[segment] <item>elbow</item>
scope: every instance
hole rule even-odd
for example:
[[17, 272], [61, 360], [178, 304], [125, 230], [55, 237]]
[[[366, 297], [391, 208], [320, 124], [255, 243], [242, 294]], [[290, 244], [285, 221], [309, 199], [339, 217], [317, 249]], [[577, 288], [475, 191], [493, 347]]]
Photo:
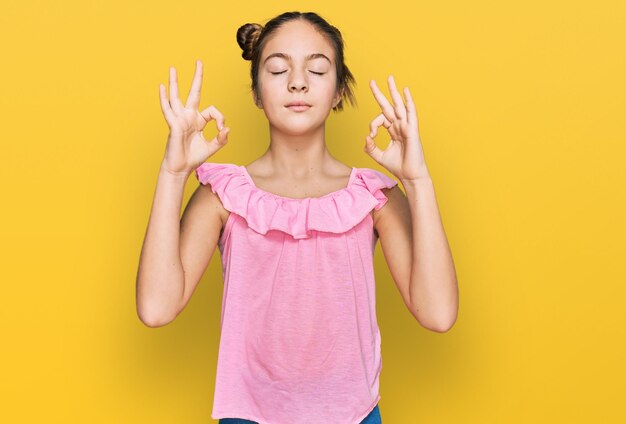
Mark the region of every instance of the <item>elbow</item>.
[[449, 331], [454, 325], [456, 321], [456, 313], [452, 316], [446, 318], [428, 319], [421, 316], [415, 311], [413, 314], [422, 327], [428, 330], [439, 333], [445, 333]]
[[139, 319], [144, 325], [151, 328], [155, 328], [164, 326], [172, 322], [177, 317], [178, 313], [173, 314], [171, 313], [164, 313], [160, 308], [152, 307], [151, 306], [139, 303], [138, 304], [136, 311]]
[[140, 320], [144, 325], [150, 328], [156, 328], [164, 326], [168, 324], [174, 320], [171, 318], [166, 318], [162, 315], [157, 314], [153, 314], [141, 312], [138, 308], [137, 313]]
[[156, 328], [164, 326], [171, 322], [172, 320], [155, 319], [151, 318], [145, 318], [141, 316], [140, 317], [140, 321], [146, 326], [150, 328]]
[[436, 321], [432, 324], [427, 327], [431, 331], [439, 333], [445, 333], [449, 331], [454, 325], [456, 321], [456, 313], [455, 315], [446, 319], [441, 319]]
[[428, 327], [428, 329], [434, 332], [441, 333], [445, 333], [447, 332], [453, 327], [454, 323], [450, 323], [452, 324], [449, 324], [433, 326]]
[[160, 295], [154, 291], [156, 287], [165, 286], [165, 284], [148, 283], [144, 280], [137, 279], [136, 304], [136, 312], [139, 319], [145, 326], [152, 328], [162, 327], [172, 322], [178, 315], [182, 309], [180, 303], [172, 301], [172, 296], [168, 296]]
[[458, 293], [447, 301], [443, 302], [427, 301], [421, 309], [416, 307], [412, 308], [412, 313], [419, 323], [425, 328], [431, 331], [439, 333], [446, 333], [453, 327], [457, 319], [458, 313]]

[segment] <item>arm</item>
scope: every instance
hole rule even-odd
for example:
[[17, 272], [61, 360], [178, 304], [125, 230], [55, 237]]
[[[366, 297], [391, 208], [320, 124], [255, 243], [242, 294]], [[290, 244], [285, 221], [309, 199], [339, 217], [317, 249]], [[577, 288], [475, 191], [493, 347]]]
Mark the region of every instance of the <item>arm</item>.
[[456, 320], [458, 308], [458, 291], [456, 275], [452, 257], [437, 207], [433, 184], [430, 177], [416, 181], [403, 182], [407, 196], [397, 186], [387, 191], [388, 203], [374, 214], [374, 224], [380, 239], [382, 249], [392, 276], [408, 309], [421, 325], [433, 331], [444, 332], [450, 329]]
[[[168, 100], [164, 84], [159, 84], [159, 91], [161, 108], [170, 130], [163, 160], [160, 169], [150, 217], [141, 253], [136, 281], [136, 299], [138, 315], [142, 322], [151, 327], [164, 325], [175, 319], [188, 302], [211, 258], [223, 227], [225, 211], [217, 197], [208, 186], [199, 186], [192, 196], [181, 221], [180, 214], [184, 188], [187, 180], [197, 167], [226, 144], [229, 131], [223, 116], [213, 104], [202, 111], [198, 111], [202, 80], [202, 61], [196, 61], [196, 71], [187, 100], [184, 105], [178, 95], [177, 74], [175, 68], [170, 67], [170, 95]], [[219, 132], [212, 140], [208, 141], [203, 137], [203, 129], [210, 120], [216, 120]]]
[[[458, 287], [454, 265], [438, 209], [432, 180], [426, 166], [418, 128], [417, 112], [408, 87], [404, 89], [406, 106], [395, 84], [395, 79], [391, 75], [388, 80], [393, 106], [378, 88], [374, 80], [369, 84], [382, 111], [371, 123], [364, 150], [375, 160], [395, 175], [402, 183], [406, 192], [406, 197], [397, 186], [388, 191], [388, 203], [378, 211], [375, 224], [390, 270], [410, 311], [423, 326], [434, 331], [444, 332], [450, 329], [456, 320], [458, 308]], [[391, 136], [389, 144], [384, 151], [377, 147], [373, 139], [379, 126], [384, 126]]]
[[162, 326], [172, 321], [188, 303], [213, 254], [223, 227], [225, 210], [217, 197], [208, 186], [200, 185], [190, 199], [182, 218], [180, 216], [183, 193], [187, 177], [170, 173], [161, 166], [150, 217], [140, 257], [136, 283], [136, 298], [138, 315], [142, 322], [150, 327]]

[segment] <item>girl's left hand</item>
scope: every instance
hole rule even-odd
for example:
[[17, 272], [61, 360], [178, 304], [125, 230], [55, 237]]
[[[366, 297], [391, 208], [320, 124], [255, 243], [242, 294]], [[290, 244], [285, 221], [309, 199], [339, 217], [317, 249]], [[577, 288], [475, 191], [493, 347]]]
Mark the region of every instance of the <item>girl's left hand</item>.
[[[415, 180], [429, 176], [419, 135], [417, 115], [415, 106], [408, 88], [405, 86], [404, 93], [407, 105], [405, 105], [401, 96], [396, 87], [393, 76], [388, 76], [388, 82], [393, 103], [393, 106], [377, 86], [374, 80], [370, 80], [370, 87], [383, 112], [370, 122], [370, 133], [366, 138], [366, 143], [364, 149], [374, 160], [386, 168], [398, 178], [404, 181]], [[391, 139], [386, 149], [382, 150], [375, 144], [374, 140], [379, 126], [384, 126], [390, 135]]]

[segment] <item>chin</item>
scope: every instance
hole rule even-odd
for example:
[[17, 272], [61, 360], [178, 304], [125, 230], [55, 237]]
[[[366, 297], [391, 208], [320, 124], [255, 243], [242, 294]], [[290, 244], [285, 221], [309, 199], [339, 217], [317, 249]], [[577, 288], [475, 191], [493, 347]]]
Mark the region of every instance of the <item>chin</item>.
[[315, 131], [315, 127], [307, 126], [281, 126], [280, 129], [282, 133], [293, 136], [297, 136], [304, 135], [308, 133]]
[[307, 116], [304, 114], [294, 114], [292, 112], [286, 111], [292, 114], [292, 116], [288, 115], [286, 116], [281, 114], [279, 118], [268, 119], [273, 127], [286, 134], [293, 135], [302, 135], [316, 130], [319, 126], [323, 125], [323, 119], [321, 122], [318, 117], [311, 115]]
[[295, 136], [298, 135], [303, 135], [315, 131], [319, 127], [319, 123], [307, 122], [294, 122], [292, 121], [276, 126], [280, 131], [286, 134]]

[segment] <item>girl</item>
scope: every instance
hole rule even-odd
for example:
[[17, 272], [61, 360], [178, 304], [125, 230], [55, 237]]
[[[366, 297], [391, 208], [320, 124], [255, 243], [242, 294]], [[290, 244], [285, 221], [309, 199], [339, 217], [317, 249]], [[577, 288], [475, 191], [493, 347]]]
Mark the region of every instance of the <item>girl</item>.
[[[264, 25], [244, 24], [236, 34], [244, 58], [251, 61], [252, 94], [255, 104], [265, 113], [269, 124], [269, 149], [259, 158], [246, 166], [205, 161], [226, 144], [229, 131], [224, 117], [214, 105], [198, 111], [202, 78], [202, 64], [199, 60], [186, 104], [179, 99], [176, 70], [170, 67], [169, 101], [163, 84], [159, 86], [161, 107], [170, 129], [141, 255], [137, 280], [137, 308], [140, 319], [151, 328], [170, 323], [187, 305], [217, 246], [221, 252], [224, 279], [216, 385], [212, 417], [226, 423], [292, 424], [297, 423], [381, 423], [378, 401], [381, 366], [381, 339], [376, 317], [373, 251], [379, 238], [392, 276], [409, 311], [424, 328], [443, 333], [455, 323], [458, 306], [458, 290], [453, 262], [439, 215], [432, 182], [422, 152], [415, 107], [408, 88], [404, 88], [405, 104], [391, 76], [388, 81], [393, 105], [371, 80], [370, 86], [382, 112], [372, 120], [363, 150], [402, 182], [406, 196], [391, 177], [373, 169], [350, 167], [331, 156], [325, 142], [325, 122], [331, 110], [342, 110], [344, 99], [355, 104], [351, 86], [355, 79], [344, 62], [341, 32], [315, 13], [290, 12], [279, 15]], [[184, 185], [193, 172], [200, 183], [180, 218]], [[392, 138], [385, 151], [378, 148], [373, 139], [382, 124]], [[209, 142], [203, 138], [203, 128], [214, 119], [220, 132]]]

